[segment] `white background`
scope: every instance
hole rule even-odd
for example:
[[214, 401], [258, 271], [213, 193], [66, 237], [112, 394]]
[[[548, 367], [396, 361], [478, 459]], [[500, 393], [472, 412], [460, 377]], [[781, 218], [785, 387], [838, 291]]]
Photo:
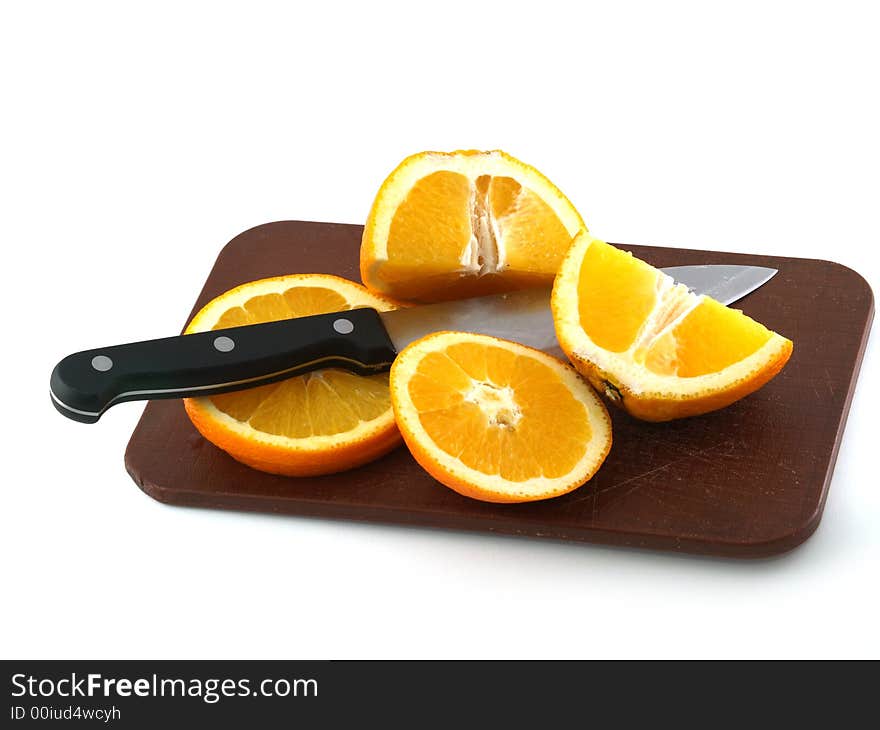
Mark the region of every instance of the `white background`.
[[94, 427], [66, 421], [50, 407], [46, 383], [53, 363], [72, 350], [178, 332], [220, 248], [240, 230], [280, 218], [362, 223], [383, 176], [405, 155], [424, 149], [501, 148], [539, 167], [568, 194], [597, 236], [616, 241], [834, 259], [860, 271], [877, 291], [880, 182], [877, 19], [870, 3], [680, 3], [544, 2], [535, 3], [213, 3], [7, 2], [0, 13], [0, 228], [3, 257], [3, 381], [0, 654], [8, 658], [664, 657], [878, 657], [880, 494], [877, 477], [877, 341], [868, 347], [822, 524], [813, 539], [783, 559], [746, 563], [519, 539], [168, 507], [146, 498], [125, 474], [121, 455], [142, 408], [136, 403], [115, 407]]

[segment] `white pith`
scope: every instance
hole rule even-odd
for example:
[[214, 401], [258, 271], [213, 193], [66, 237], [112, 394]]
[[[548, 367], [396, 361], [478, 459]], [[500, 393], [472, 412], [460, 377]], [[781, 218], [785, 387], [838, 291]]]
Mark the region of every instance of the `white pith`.
[[464, 401], [477, 405], [486, 417], [490, 425], [504, 427], [515, 427], [522, 418], [522, 412], [515, 398], [515, 393], [510, 386], [499, 387], [491, 383], [472, 379], [470, 388], [464, 395]]
[[578, 287], [581, 263], [588, 248], [596, 239], [585, 233], [576, 237], [563, 263], [554, 285], [552, 300], [557, 337], [570, 357], [588, 362], [604, 373], [613, 373], [616, 386], [625, 388], [636, 396], [662, 397], [667, 395], [679, 399], [686, 399], [729, 388], [747, 379], [785, 349], [788, 340], [773, 332], [767, 342], [746, 358], [713, 373], [689, 377], [659, 374], [645, 367], [639, 358], [650, 345], [679, 324], [704, 298], [689, 292], [682, 284], [675, 285], [671, 277], [658, 270], [657, 288], [658, 304], [646, 320], [631, 346], [624, 352], [615, 353], [597, 346], [581, 326]]
[[471, 233], [469, 241], [463, 252], [461, 259], [462, 273], [479, 276], [504, 270], [506, 257], [506, 251], [498, 222], [492, 214], [488, 199], [488, 192], [484, 195], [480, 195], [475, 179], [470, 179], [469, 209], [471, 224]]
[[491, 151], [473, 155], [438, 153], [419, 154], [405, 161], [388, 177], [374, 206], [372, 259], [377, 263], [388, 261], [387, 240], [394, 215], [413, 187], [421, 179], [435, 172], [444, 171], [459, 173], [469, 179], [471, 192], [469, 203], [472, 226], [471, 237], [462, 254], [460, 274], [479, 275], [501, 272], [505, 267], [506, 253], [499, 223], [489, 212], [487, 202], [477, 191], [476, 180], [483, 176], [514, 178], [523, 188], [536, 194], [549, 205], [572, 237], [585, 226], [569, 202], [551, 182], [536, 170], [498, 151]]
[[[254, 297], [275, 293], [280, 294], [291, 288], [321, 288], [336, 292], [346, 300], [350, 308], [369, 306], [381, 311], [388, 311], [395, 308], [391, 302], [373, 295], [353, 283], [339, 277], [320, 274], [296, 274], [268, 279], [243, 285], [221, 295], [210, 302], [198, 313], [186, 330], [187, 334], [211, 330], [226, 311], [241, 306]], [[355, 428], [338, 434], [318, 435], [297, 438], [267, 433], [236, 419], [217, 408], [209, 396], [193, 399], [210, 418], [244, 439], [298, 452], [322, 452], [364, 440], [374, 432], [390, 427], [394, 420], [393, 412], [390, 408], [372, 420], [360, 422]], [[307, 375], [311, 377], [320, 377], [320, 371]]]
[[[598, 469], [606, 454], [611, 440], [611, 427], [606, 410], [594, 392], [570, 366], [547, 354], [519, 344], [482, 335], [445, 332], [428, 336], [406, 348], [395, 363], [392, 385], [398, 424], [403, 432], [412, 434], [415, 440], [429, 451], [431, 458], [441, 465], [443, 470], [464, 482], [476, 485], [485, 490], [522, 498], [546, 497], [562, 493], [583, 482]], [[523, 481], [510, 481], [497, 474], [489, 474], [469, 467], [437, 445], [423, 426], [409, 392], [408, 384], [423, 357], [430, 352], [444, 351], [449, 345], [469, 341], [501, 347], [540, 361], [552, 367], [568, 390], [584, 407], [587, 414], [592, 436], [582, 456], [568, 474], [558, 477], [536, 476]], [[488, 405], [489, 414], [494, 410], [494, 406]]]

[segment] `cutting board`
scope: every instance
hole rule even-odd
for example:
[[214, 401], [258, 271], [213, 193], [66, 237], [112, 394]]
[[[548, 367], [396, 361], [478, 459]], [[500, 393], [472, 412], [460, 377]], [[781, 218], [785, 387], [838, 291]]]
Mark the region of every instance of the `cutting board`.
[[[771, 281], [743, 299], [735, 306], [794, 341], [794, 352], [784, 371], [760, 391], [719, 412], [660, 425], [640, 422], [612, 408], [613, 447], [604, 465], [589, 483], [569, 494], [547, 501], [510, 505], [489, 504], [465, 498], [437, 483], [418, 466], [404, 447], [377, 461], [350, 472], [314, 478], [292, 478], [269, 475], [243, 466], [202, 438], [189, 423], [180, 400], [149, 402], [132, 436], [125, 455], [126, 468], [136, 483], [151, 497], [169, 504], [438, 527], [736, 557], [763, 557], [787, 551], [805, 541], [819, 525], [873, 315], [873, 296], [865, 280], [849, 268], [827, 261], [616, 244], [658, 267], [708, 263], [764, 265], [780, 270]], [[270, 276], [300, 272], [323, 272], [358, 280], [358, 255], [362, 226], [288, 221], [257, 226], [236, 237], [222, 250], [196, 302], [190, 317], [213, 297], [244, 282]]]

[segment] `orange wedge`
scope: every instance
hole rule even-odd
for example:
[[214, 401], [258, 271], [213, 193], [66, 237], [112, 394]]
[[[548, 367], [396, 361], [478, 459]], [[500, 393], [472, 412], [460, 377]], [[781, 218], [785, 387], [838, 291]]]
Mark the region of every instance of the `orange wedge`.
[[529, 347], [483, 335], [443, 332], [426, 336], [405, 348], [392, 364], [390, 385], [393, 407], [402, 436], [417, 462], [441, 483], [463, 495], [490, 502], [523, 502], [551, 498], [570, 492], [590, 479], [605, 459], [611, 445], [611, 426], [607, 411], [594, 392], [568, 364]]
[[[391, 407], [387, 373], [365, 376], [328, 368], [272, 384], [216, 396], [185, 399], [185, 409], [193, 424], [204, 437], [242, 463], [262, 471], [292, 476], [318, 475], [350, 469], [380, 457], [401, 443]], [[186, 334], [368, 306], [383, 311], [395, 308], [393, 301], [372, 294], [359, 285], [335, 276], [320, 274], [303, 274], [269, 278], [244, 284], [217, 297], [198, 312], [186, 329]]]
[[376, 197], [366, 223], [361, 250], [361, 277], [369, 289], [404, 300], [433, 301], [512, 290], [538, 284], [550, 285], [574, 236], [585, 224], [569, 200], [541, 172], [503, 152], [456, 151], [451, 153], [423, 152], [406, 158], [385, 180]]
[[660, 271], [629, 254], [584, 233], [578, 236], [567, 254], [555, 282], [551, 301], [557, 338], [575, 367], [604, 395], [636, 417], [651, 421], [663, 421], [705, 413], [728, 405], [760, 388], [781, 370], [792, 353], [792, 342], [741, 313], [704, 296], [697, 296]]

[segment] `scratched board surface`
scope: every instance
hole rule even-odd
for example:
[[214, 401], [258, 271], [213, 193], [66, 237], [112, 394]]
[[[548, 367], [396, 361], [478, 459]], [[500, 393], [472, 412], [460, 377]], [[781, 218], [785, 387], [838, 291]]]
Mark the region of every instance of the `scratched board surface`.
[[[192, 427], [179, 400], [148, 403], [126, 451], [126, 468], [136, 483], [154, 499], [173, 504], [462, 529], [738, 557], [761, 557], [783, 552], [803, 542], [818, 526], [873, 313], [873, 299], [867, 283], [853, 270], [825, 261], [617, 244], [656, 266], [716, 263], [764, 265], [780, 269], [776, 277], [735, 305], [795, 342], [792, 358], [782, 373], [762, 390], [719, 412], [666, 424], [645, 424], [611, 408], [614, 444], [605, 464], [590, 482], [568, 495], [548, 501], [500, 506], [467, 499], [440, 485], [418, 467], [404, 447], [375, 462], [346, 473], [314, 478], [289, 478], [265, 474], [241, 465], [205, 440]], [[262, 225], [240, 234], [223, 249], [189, 317], [212, 297], [246, 281], [293, 272], [327, 272], [358, 280], [358, 253], [362, 226], [288, 221]]]

